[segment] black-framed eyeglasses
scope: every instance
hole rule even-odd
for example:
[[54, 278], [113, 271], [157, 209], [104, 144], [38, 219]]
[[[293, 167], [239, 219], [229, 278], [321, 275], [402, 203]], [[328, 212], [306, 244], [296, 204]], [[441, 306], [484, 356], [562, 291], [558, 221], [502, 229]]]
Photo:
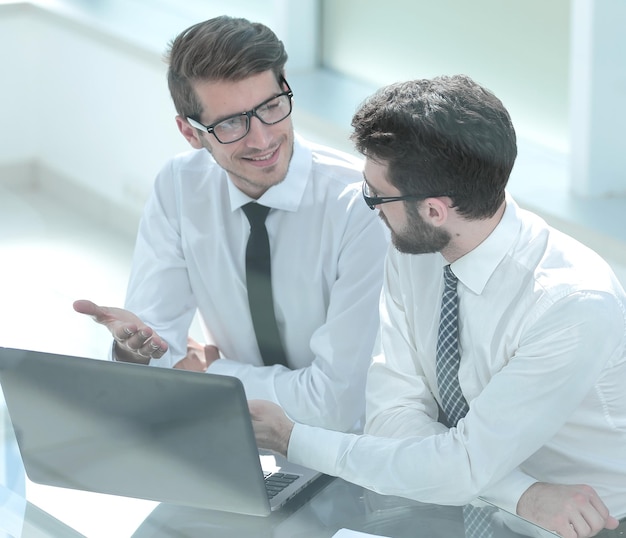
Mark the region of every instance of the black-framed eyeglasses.
[[371, 210], [374, 210], [376, 206], [381, 204], [399, 201], [410, 200], [416, 200], [414, 201], [424, 200], [428, 198], [434, 198], [446, 196], [454, 196], [450, 193], [436, 194], [429, 194], [425, 195], [421, 194], [411, 194], [399, 196], [389, 196], [385, 197], [373, 196], [372, 197], [370, 187], [366, 181], [364, 180], [362, 184], [362, 194], [365, 202]]
[[252, 116], [257, 117], [264, 125], [273, 125], [282, 121], [288, 117], [292, 111], [292, 103], [293, 93], [284, 77], [281, 77], [279, 81], [287, 86], [287, 90], [267, 99], [251, 110], [239, 113], [221, 120], [211, 125], [205, 125], [190, 117], [186, 118], [190, 125], [198, 129], [203, 130], [214, 135], [218, 142], [225, 144], [229, 144], [239, 141], [247, 135], [250, 129], [250, 124]]

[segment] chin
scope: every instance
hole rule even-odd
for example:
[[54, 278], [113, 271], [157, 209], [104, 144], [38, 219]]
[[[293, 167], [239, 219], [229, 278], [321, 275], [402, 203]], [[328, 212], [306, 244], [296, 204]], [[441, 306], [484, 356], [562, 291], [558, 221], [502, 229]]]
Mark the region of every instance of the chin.
[[391, 239], [394, 246], [401, 253], [414, 255], [435, 253], [440, 251], [446, 247], [450, 240], [444, 235], [438, 237], [429, 242], [425, 240], [420, 242], [413, 238], [405, 238], [392, 233]]

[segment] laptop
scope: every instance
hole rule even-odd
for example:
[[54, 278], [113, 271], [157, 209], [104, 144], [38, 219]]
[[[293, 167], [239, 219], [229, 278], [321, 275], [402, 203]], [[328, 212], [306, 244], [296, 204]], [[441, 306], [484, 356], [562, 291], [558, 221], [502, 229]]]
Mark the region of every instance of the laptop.
[[256, 445], [243, 384], [234, 377], [25, 350], [0, 347], [0, 382], [26, 472], [31, 481], [47, 485], [151, 500], [185, 506], [260, 516], [268, 515], [293, 499], [321, 475], [269, 452], [260, 453]]

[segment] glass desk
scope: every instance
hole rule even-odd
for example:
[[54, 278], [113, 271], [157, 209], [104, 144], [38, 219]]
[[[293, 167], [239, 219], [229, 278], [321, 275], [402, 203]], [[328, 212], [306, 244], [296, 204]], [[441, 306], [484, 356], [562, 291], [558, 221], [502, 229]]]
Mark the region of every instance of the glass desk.
[[[90, 538], [217, 537], [276, 538], [357, 537], [356, 531], [370, 535], [397, 538], [407, 537], [416, 538], [475, 538], [465, 532], [462, 507], [451, 507], [423, 504], [396, 497], [378, 495], [340, 479], [324, 478], [281, 510], [267, 517], [244, 516], [222, 512], [203, 510], [155, 502], [32, 484], [26, 477], [4, 404], [0, 401], [0, 538], [86, 537]], [[557, 536], [503, 511], [492, 508], [490, 514], [493, 538], [509, 538], [523, 536], [553, 537]]]

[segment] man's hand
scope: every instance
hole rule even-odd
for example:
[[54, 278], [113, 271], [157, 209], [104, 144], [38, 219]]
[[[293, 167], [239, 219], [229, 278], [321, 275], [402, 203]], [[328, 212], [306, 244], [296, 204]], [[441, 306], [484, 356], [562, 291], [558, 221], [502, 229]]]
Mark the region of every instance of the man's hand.
[[116, 343], [115, 355], [117, 360], [131, 362], [147, 364], [152, 359], [158, 359], [168, 350], [168, 344], [163, 340], [149, 327], [144, 323], [133, 313], [120, 308], [99, 306], [88, 300], [78, 300], [73, 303], [74, 311], [90, 316], [98, 323], [108, 328]]
[[188, 339], [187, 352], [186, 356], [175, 364], [174, 368], [183, 369], [192, 371], [205, 372], [212, 363], [219, 358], [219, 351], [217, 347], [213, 345], [202, 345], [189, 336]]
[[271, 402], [262, 400], [250, 400], [249, 407], [254, 431], [257, 444], [260, 448], [269, 449], [281, 454], [286, 457], [290, 438], [294, 425], [292, 421], [288, 419], [281, 407]]
[[608, 509], [592, 487], [585, 485], [563, 485], [538, 482], [527, 489], [521, 497], [517, 506], [517, 514], [547, 529], [557, 533], [564, 538], [586, 538], [594, 536], [603, 529], [615, 529], [620, 522], [610, 515]]

